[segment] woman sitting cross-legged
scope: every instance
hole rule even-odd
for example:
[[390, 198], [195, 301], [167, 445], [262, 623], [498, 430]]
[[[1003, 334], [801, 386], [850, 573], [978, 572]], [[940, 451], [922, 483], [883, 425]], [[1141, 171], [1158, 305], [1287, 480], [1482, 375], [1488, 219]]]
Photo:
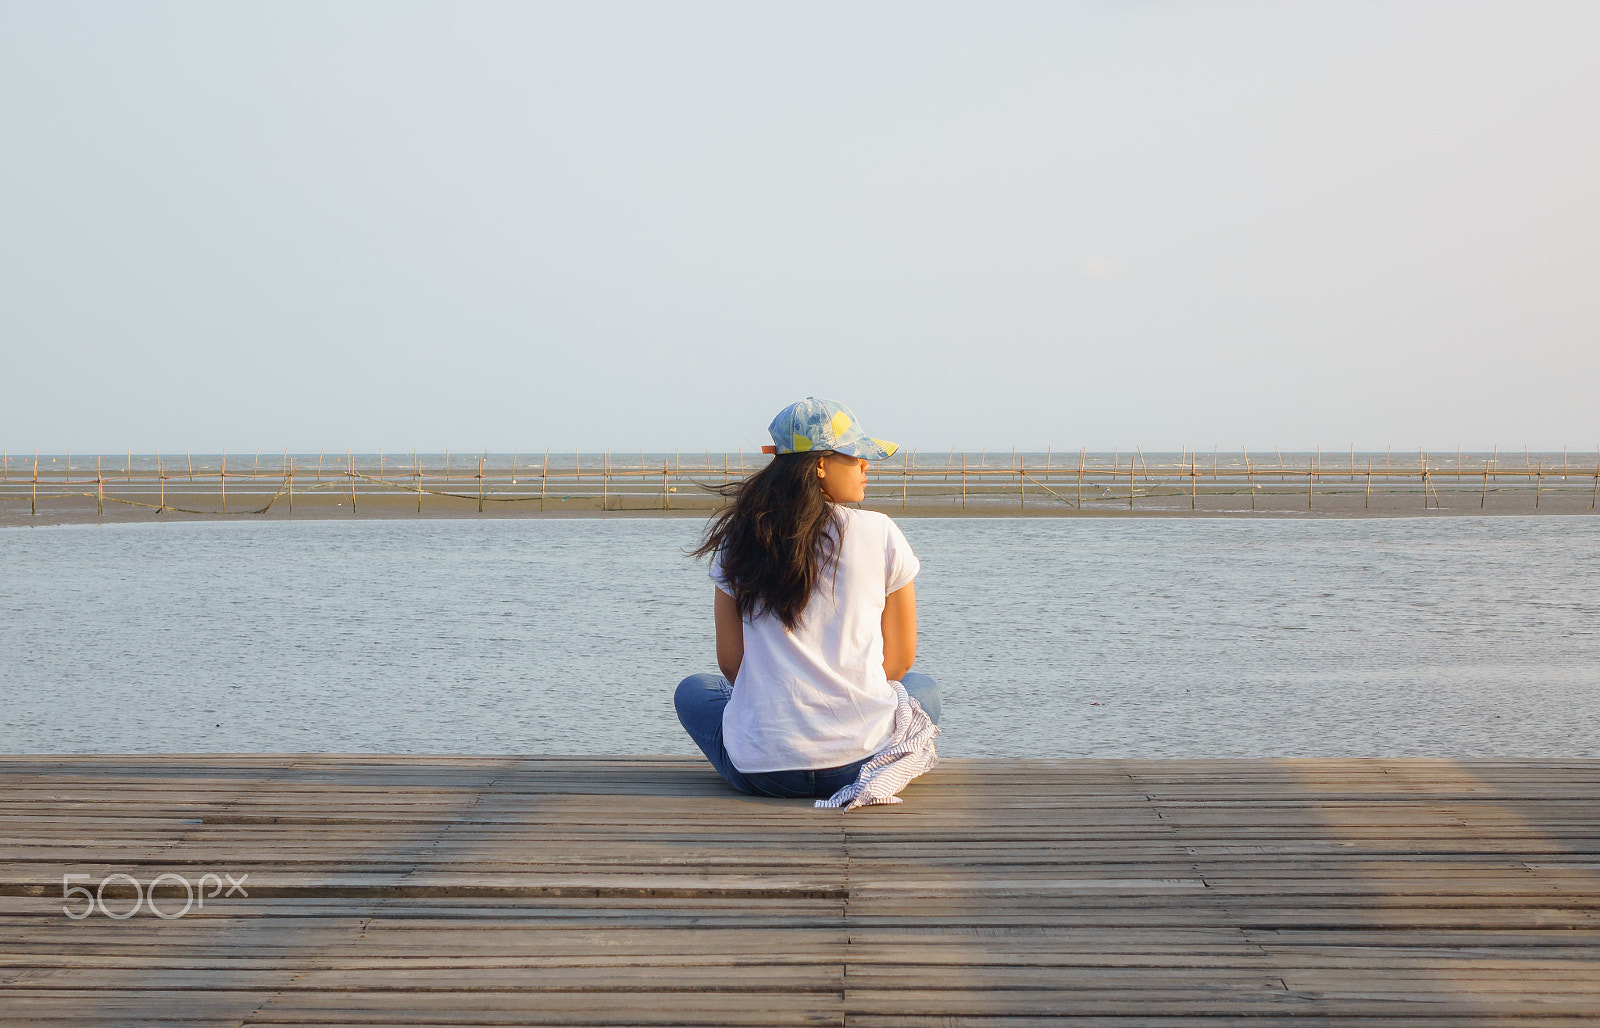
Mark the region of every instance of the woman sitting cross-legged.
[[723, 675], [694, 674], [677, 686], [676, 709], [683, 726], [728, 784], [746, 793], [779, 797], [821, 797], [818, 807], [900, 802], [896, 794], [910, 779], [933, 767], [941, 697], [933, 679], [911, 670], [916, 648], [915, 576], [921, 566], [900, 529], [885, 514], [844, 506], [864, 500], [868, 462], [891, 456], [897, 445], [865, 436], [848, 407], [810, 397], [781, 411], [770, 427], [774, 457], [766, 467], [726, 489], [733, 501], [713, 515], [696, 556], [712, 556], [717, 661]]

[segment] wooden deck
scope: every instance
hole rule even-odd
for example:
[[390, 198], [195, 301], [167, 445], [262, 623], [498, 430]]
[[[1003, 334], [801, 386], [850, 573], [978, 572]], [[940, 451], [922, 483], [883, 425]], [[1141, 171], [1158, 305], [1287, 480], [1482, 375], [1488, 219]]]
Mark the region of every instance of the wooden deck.
[[[1059, 1021], [1099, 1025], [1551, 1025], [1600, 1023], [1600, 761], [1465, 763], [1433, 761], [950, 761], [908, 791], [904, 806], [840, 813], [731, 793], [703, 763], [674, 758], [585, 759], [223, 755], [216, 757], [0, 757], [4, 857], [0, 857], [0, 1020], [6, 1024], [377, 1025], [1020, 1025]], [[130, 874], [143, 885], [165, 872], [243, 876], [248, 897], [218, 895], [179, 918], [63, 915], [62, 874]], [[183, 888], [169, 877], [156, 900], [169, 915], [184, 906]], [[131, 888], [105, 891], [112, 914], [133, 905]]]

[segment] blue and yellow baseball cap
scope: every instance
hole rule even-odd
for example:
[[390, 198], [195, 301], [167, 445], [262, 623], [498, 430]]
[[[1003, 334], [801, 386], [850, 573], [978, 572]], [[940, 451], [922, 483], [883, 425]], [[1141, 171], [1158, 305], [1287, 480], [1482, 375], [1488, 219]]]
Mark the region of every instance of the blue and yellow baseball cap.
[[775, 446], [763, 447], [763, 451], [778, 454], [828, 450], [869, 460], [882, 460], [894, 454], [900, 448], [896, 443], [866, 436], [849, 407], [833, 401], [810, 397], [782, 409], [768, 427]]

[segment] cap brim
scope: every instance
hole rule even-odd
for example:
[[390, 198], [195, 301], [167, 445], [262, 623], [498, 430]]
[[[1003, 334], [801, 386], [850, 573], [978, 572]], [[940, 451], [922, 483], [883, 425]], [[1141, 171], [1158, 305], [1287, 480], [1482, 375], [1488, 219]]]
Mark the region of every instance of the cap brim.
[[871, 438], [863, 438], [852, 443], [834, 447], [835, 452], [874, 461], [886, 459], [899, 450], [899, 444], [890, 441]]

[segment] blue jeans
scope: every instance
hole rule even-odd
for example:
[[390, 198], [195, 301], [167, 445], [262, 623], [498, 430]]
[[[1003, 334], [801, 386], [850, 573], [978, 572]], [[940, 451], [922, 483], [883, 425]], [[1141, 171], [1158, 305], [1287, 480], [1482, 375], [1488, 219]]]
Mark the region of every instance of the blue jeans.
[[[736, 769], [729, 758], [723, 742], [722, 715], [732, 690], [724, 677], [711, 674], [694, 674], [683, 680], [676, 689], [675, 704], [680, 722], [714, 767], [732, 787], [748, 794], [786, 798], [809, 797], [828, 797], [856, 780], [859, 769], [871, 756], [834, 768], [745, 773]], [[929, 676], [909, 671], [901, 682], [936, 724], [939, 720], [941, 707], [939, 686]]]

